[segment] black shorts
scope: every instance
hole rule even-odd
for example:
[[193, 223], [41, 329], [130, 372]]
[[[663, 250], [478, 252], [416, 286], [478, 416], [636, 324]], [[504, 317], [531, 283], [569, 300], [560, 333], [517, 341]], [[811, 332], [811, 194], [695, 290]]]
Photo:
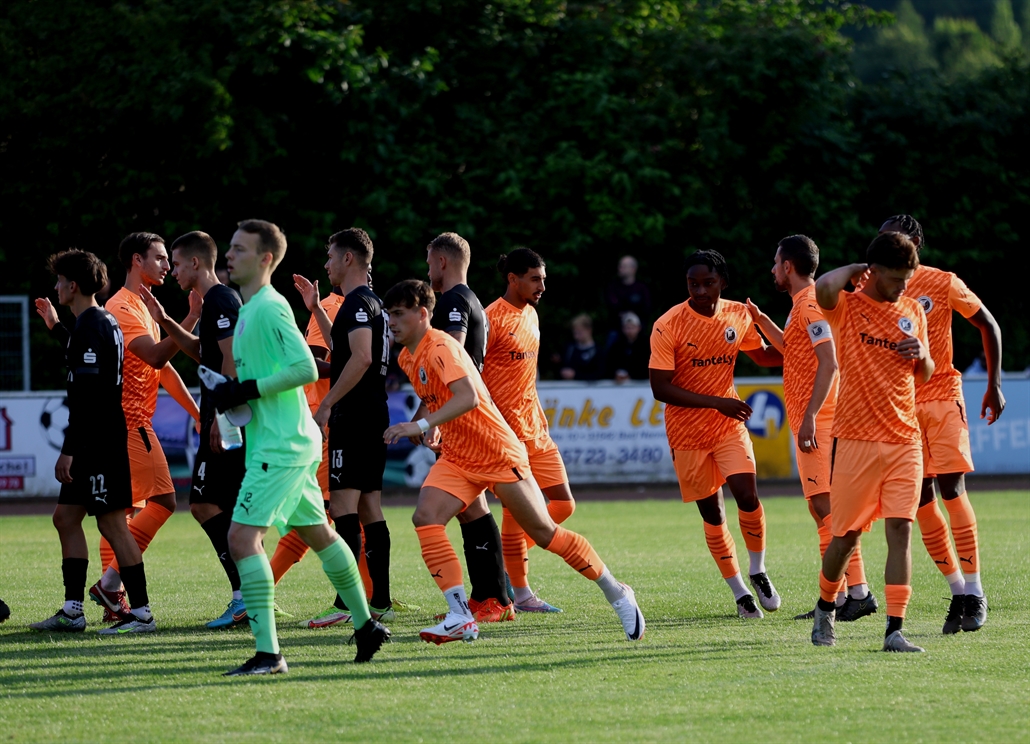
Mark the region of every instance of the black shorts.
[[132, 486], [127, 449], [123, 438], [121, 447], [115, 446], [111, 449], [88, 451], [73, 456], [71, 469], [72, 483], [62, 483], [58, 504], [84, 507], [90, 516], [99, 516], [113, 511], [131, 509], [133, 505]]
[[386, 461], [387, 446], [383, 439], [383, 434], [389, 425], [388, 409], [374, 414], [337, 416], [329, 425], [328, 445], [329, 465], [329, 491], [354, 489], [364, 493], [381, 491]]
[[201, 431], [199, 448], [195, 458], [189, 500], [190, 504], [212, 504], [217, 506], [224, 512], [231, 513], [235, 508], [240, 488], [245, 472], [245, 447], [214, 454], [209, 447], [209, 431]]

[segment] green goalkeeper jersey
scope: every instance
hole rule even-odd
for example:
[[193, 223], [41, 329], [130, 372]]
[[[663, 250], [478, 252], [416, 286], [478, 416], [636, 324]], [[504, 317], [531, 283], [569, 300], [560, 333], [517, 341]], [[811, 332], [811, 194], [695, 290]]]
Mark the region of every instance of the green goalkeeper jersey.
[[256, 379], [261, 397], [250, 402], [254, 417], [246, 426], [246, 464], [248, 469], [263, 464], [294, 467], [303, 467], [321, 459], [321, 434], [310, 413], [302, 386], [317, 380], [317, 370], [312, 355], [295, 323], [292, 310], [284, 297], [269, 285], [263, 287], [241, 307], [233, 338], [233, 354], [239, 381]]

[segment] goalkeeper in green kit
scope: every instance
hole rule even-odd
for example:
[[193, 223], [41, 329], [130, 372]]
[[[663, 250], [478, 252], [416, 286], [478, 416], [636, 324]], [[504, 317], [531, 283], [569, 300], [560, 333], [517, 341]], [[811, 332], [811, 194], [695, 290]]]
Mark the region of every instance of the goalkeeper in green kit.
[[243, 301], [233, 338], [233, 351], [238, 379], [219, 383], [211, 393], [218, 411], [249, 405], [253, 415], [246, 424], [246, 470], [229, 533], [230, 551], [240, 573], [242, 595], [256, 643], [256, 656], [225, 676], [286, 673], [287, 665], [279, 651], [273, 608], [274, 590], [272, 571], [263, 546], [264, 535], [272, 525], [285, 535], [291, 528], [317, 553], [327, 576], [352, 612], [357, 650], [355, 662], [368, 662], [390, 635], [389, 630], [371, 618], [359, 572], [351, 550], [328, 525], [316, 472], [321, 456], [321, 434], [309, 411], [302, 388], [318, 378], [314, 360], [297, 326], [289, 303], [270, 284], [271, 275], [286, 253], [286, 237], [276, 225], [258, 219], [240, 222], [226, 257], [230, 278], [239, 286]]

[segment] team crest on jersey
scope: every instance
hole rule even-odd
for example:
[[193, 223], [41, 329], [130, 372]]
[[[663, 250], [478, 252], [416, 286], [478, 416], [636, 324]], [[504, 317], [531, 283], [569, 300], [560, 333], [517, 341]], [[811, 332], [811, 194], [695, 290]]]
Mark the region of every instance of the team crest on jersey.
[[727, 343], [733, 343], [737, 338], [737, 333], [734, 327], [730, 326], [725, 329], [724, 334], [725, 339]]
[[898, 320], [898, 325], [902, 332], [908, 335], [911, 335], [914, 328], [914, 324], [912, 320], [906, 317], [903, 317]]
[[89, 364], [95, 364], [97, 359], [96, 353], [90, 348], [83, 355], [83, 362]]
[[229, 328], [230, 324], [230, 320], [223, 315], [217, 320], [217, 327], [221, 329], [225, 329]]
[[426, 385], [428, 381], [427, 375], [424, 367], [419, 366], [419, 379], [422, 385]]
[[925, 313], [929, 314], [934, 306], [933, 300], [928, 296], [924, 295], [917, 298], [917, 301], [921, 304], [923, 308]]

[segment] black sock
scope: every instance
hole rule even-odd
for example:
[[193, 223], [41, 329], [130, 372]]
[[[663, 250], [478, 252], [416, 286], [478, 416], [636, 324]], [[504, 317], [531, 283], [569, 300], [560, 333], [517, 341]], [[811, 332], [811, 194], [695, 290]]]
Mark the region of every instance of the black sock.
[[88, 559], [66, 558], [62, 560], [62, 572], [65, 591], [65, 601], [71, 601], [84, 602], [88, 568]]
[[134, 609], [143, 607], [149, 604], [146, 579], [143, 561], [131, 566], [121, 566], [119, 572], [129, 600], [130, 607]]
[[[361, 527], [358, 515], [354, 513], [334, 517], [334, 524], [337, 532], [351, 551], [356, 561], [359, 560], [362, 548], [361, 535]], [[333, 605], [338, 609], [348, 611], [348, 606], [338, 594]]]
[[889, 636], [893, 632], [901, 630], [903, 623], [903, 618], [899, 617], [889, 616], [887, 618], [887, 623], [885, 637]]
[[218, 513], [201, 524], [202, 529], [206, 532], [234, 592], [240, 590], [240, 577], [236, 566], [230, 555], [228, 541], [228, 532], [232, 520], [231, 515], [225, 512]]
[[365, 553], [369, 574], [372, 580], [373, 594], [369, 604], [378, 609], [384, 609], [390, 606], [392, 602], [390, 591], [390, 563], [391, 541], [390, 534], [386, 521], [378, 521], [364, 526], [365, 540]]
[[820, 610], [827, 612], [834, 610], [836, 606], [834, 601], [827, 601], [820, 598], [817, 604]]
[[481, 602], [494, 597], [506, 606], [510, 602], [505, 589], [503, 554], [499, 530], [492, 514], [488, 513], [482, 517], [461, 525], [464, 552], [471, 585], [470, 598]]

